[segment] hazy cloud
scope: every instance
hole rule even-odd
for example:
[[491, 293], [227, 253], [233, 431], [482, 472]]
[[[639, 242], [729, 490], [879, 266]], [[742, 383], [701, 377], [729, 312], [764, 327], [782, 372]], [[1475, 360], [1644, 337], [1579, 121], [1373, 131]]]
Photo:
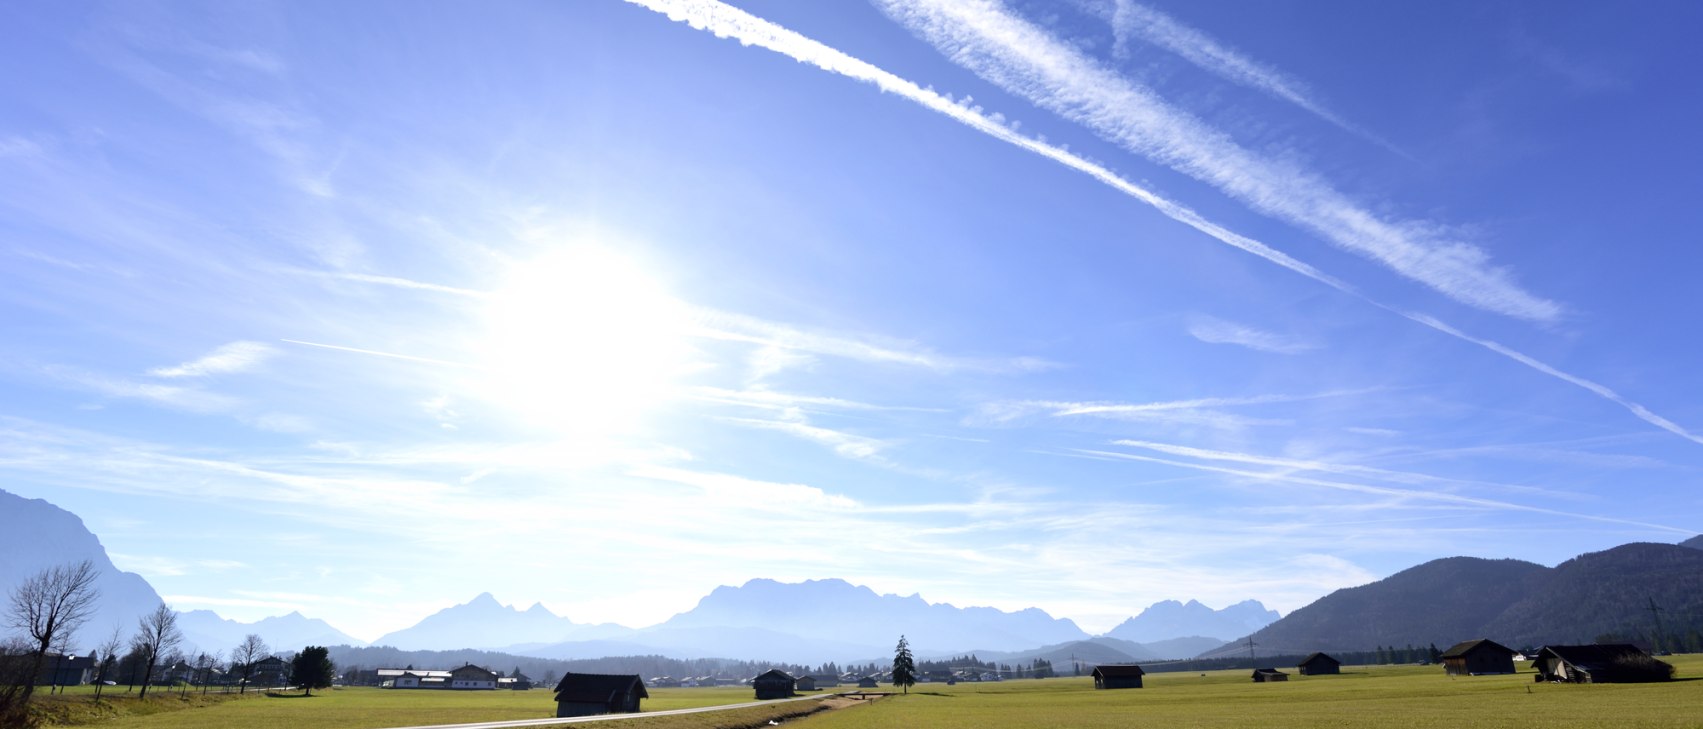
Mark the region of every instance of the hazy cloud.
[[1284, 354], [1295, 354], [1316, 349], [1314, 345], [1288, 338], [1252, 327], [1208, 316], [1198, 316], [1190, 324], [1188, 330], [1191, 336], [1208, 343], [1233, 344], [1261, 351]]
[[277, 349], [265, 343], [250, 341], [236, 341], [221, 346], [201, 358], [170, 367], [165, 367], [149, 370], [148, 374], [165, 378], [198, 377], [239, 372], [251, 369], [278, 353]]

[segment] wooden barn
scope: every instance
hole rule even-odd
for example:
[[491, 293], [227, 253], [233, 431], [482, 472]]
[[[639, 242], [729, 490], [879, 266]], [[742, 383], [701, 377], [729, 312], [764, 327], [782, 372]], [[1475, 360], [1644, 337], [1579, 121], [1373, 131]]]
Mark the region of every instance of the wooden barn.
[[878, 688], [878, 684], [877, 679], [873, 676], [864, 676], [858, 680], [857, 685], [858, 688]]
[[1656, 659], [1631, 644], [1596, 644], [1592, 645], [1553, 645], [1543, 647], [1534, 661], [1538, 674], [1535, 680], [1542, 682], [1594, 683], [1625, 683], [1671, 681], [1673, 669], [1671, 665]]
[[642, 680], [638, 675], [622, 675], [566, 673], [556, 687], [557, 717], [585, 716], [612, 713], [636, 713], [640, 711], [640, 700], [650, 698]]
[[1297, 665], [1298, 674], [1307, 676], [1320, 675], [1333, 675], [1340, 674], [1340, 661], [1321, 652], [1314, 652]]
[[751, 683], [757, 700], [787, 698], [795, 695], [796, 679], [789, 674], [778, 669], [772, 669], [753, 678]]
[[1287, 681], [1289, 674], [1273, 668], [1255, 668], [1252, 674], [1252, 681], [1257, 683], [1276, 682], [1283, 682]]
[[1515, 651], [1488, 639], [1479, 639], [1457, 643], [1442, 654], [1441, 659], [1447, 675], [1465, 675], [1469, 676], [1484, 675], [1510, 674], [1515, 672], [1513, 658]]
[[1101, 665], [1095, 667], [1092, 673], [1095, 689], [1143, 688], [1144, 669], [1137, 665]]
[[795, 680], [794, 687], [796, 691], [817, 691], [817, 679], [813, 676], [800, 676]]

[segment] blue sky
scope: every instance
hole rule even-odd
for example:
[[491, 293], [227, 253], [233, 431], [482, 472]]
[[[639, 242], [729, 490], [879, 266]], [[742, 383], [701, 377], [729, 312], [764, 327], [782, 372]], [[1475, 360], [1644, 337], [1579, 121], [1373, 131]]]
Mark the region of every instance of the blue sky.
[[960, 605], [1037, 606], [1100, 632], [1158, 599], [1257, 600], [1284, 611], [1432, 558], [1462, 554], [1554, 562], [1630, 541], [1679, 541], [1703, 525], [1703, 380], [1697, 378], [1699, 170], [1698, 7], [1692, 3], [1014, 2], [734, 3], [601, 0], [569, 3], [8, 3], [0, 14], [0, 240], [0, 486], [78, 512], [124, 567], [144, 574], [174, 606], [249, 620], [299, 609], [367, 640], [483, 591], [588, 622], [657, 623], [719, 584], [832, 577]]

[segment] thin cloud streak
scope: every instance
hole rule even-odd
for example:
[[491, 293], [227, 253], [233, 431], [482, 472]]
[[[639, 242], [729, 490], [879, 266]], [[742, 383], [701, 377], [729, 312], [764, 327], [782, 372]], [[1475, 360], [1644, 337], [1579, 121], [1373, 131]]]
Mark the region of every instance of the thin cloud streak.
[[1311, 171], [1258, 156], [1197, 119], [997, 5], [987, 0], [882, 0], [887, 13], [929, 41], [952, 60], [1011, 93], [1084, 126], [1130, 150], [1207, 183], [1256, 210], [1314, 232], [1339, 247], [1378, 262], [1393, 271], [1469, 306], [1527, 320], [1552, 323], [1562, 315], [1561, 305], [1525, 291], [1480, 248], [1456, 239], [1431, 222], [1387, 220], [1359, 205]]
[[839, 75], [867, 83], [949, 117], [976, 130], [1074, 169], [1155, 208], [1161, 213], [1215, 239], [1396, 314], [1455, 337], [1479, 345], [1616, 402], [1647, 422], [1698, 443], [1703, 440], [1638, 404], [1625, 399], [1602, 386], [1564, 372], [1495, 343], [1472, 337], [1429, 316], [1406, 312], [1375, 300], [1346, 282], [1249, 237], [1237, 234], [1185, 207], [1123, 179], [1106, 168], [1060, 148], [1025, 137], [978, 112], [956, 104], [941, 95], [856, 58], [770, 22], [712, 0], [626, 0], [703, 31], [775, 52]]
[[1234, 344], [1259, 351], [1282, 354], [1296, 354], [1317, 349], [1314, 345], [1289, 339], [1279, 335], [1244, 325], [1208, 316], [1200, 316], [1188, 328], [1189, 334], [1202, 342], [1218, 344]]
[[263, 362], [277, 353], [277, 349], [265, 343], [250, 341], [235, 341], [219, 347], [204, 357], [175, 366], [149, 370], [148, 374], [164, 378], [197, 377], [238, 372], [249, 369]]
[[1126, 453], [1088, 449], [1071, 449], [1078, 453], [1107, 458], [1145, 462], [1247, 478], [1260, 481], [1274, 481], [1371, 495], [1392, 496], [1401, 498], [1485, 509], [1522, 512], [1632, 526], [1690, 535], [1694, 530], [1644, 522], [1556, 510], [1503, 501], [1446, 493], [1428, 492], [1295, 476], [1281, 473], [1251, 471]]
[[1126, 0], [1116, 0], [1107, 19], [1113, 30], [1118, 48], [1124, 46], [1131, 36], [1173, 53], [1202, 69], [1234, 83], [1249, 87], [1290, 103], [1344, 130], [1360, 136], [1402, 156], [1408, 156], [1385, 140], [1346, 120], [1317, 101], [1305, 83], [1241, 54], [1198, 29], [1186, 25], [1155, 8]]

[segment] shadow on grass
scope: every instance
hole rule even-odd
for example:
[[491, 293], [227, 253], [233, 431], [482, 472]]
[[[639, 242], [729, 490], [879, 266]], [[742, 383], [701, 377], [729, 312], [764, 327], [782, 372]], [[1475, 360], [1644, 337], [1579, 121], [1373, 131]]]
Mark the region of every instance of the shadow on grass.
[[917, 695], [952, 698], [956, 698], [957, 694], [948, 694], [940, 692], [929, 692], [919, 691]]
[[297, 698], [308, 698], [315, 697], [311, 694], [297, 693], [285, 693], [269, 691], [265, 695], [269, 698], [294, 699]]

